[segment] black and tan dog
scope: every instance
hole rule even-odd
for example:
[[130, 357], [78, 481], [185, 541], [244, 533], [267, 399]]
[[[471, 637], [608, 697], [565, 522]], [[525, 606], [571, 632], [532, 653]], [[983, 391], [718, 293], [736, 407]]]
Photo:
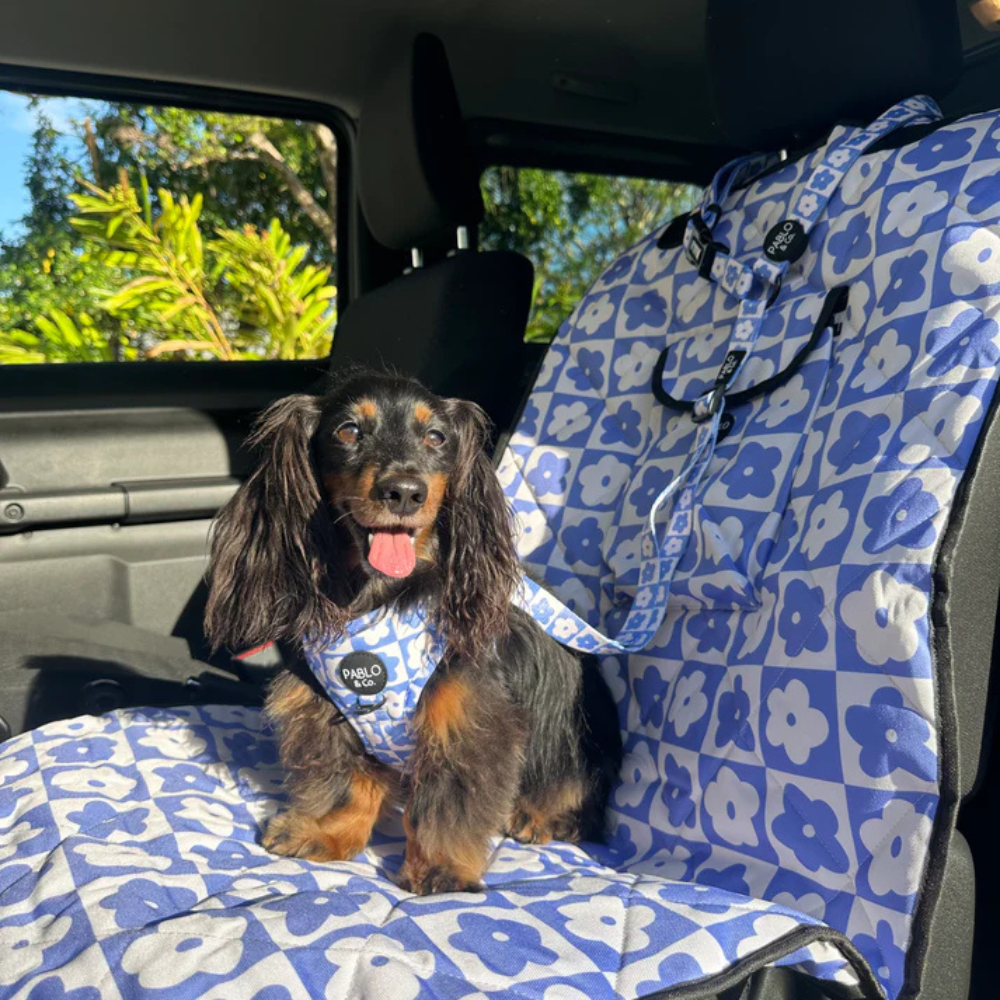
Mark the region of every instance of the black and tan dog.
[[349, 620], [380, 607], [422, 601], [436, 609], [447, 636], [447, 652], [422, 693], [414, 719], [416, 746], [405, 778], [375, 760], [306, 670], [282, 672], [271, 689], [265, 709], [277, 731], [290, 796], [289, 807], [269, 824], [263, 843], [271, 852], [323, 861], [349, 859], [364, 850], [381, 810], [402, 800], [408, 847], [399, 882], [417, 894], [477, 888], [486, 866], [490, 836], [506, 834], [524, 842], [601, 839], [606, 796], [620, 766], [621, 746], [615, 707], [594, 661], [565, 649], [509, 602], [520, 576], [509, 509], [486, 453], [487, 421], [481, 410], [470, 402], [436, 397], [411, 379], [362, 372], [344, 378], [322, 396], [296, 395], [273, 404], [258, 423], [253, 442], [265, 450], [260, 464], [219, 517], [214, 535], [207, 626], [214, 643], [246, 648], [268, 641], [339, 635]]

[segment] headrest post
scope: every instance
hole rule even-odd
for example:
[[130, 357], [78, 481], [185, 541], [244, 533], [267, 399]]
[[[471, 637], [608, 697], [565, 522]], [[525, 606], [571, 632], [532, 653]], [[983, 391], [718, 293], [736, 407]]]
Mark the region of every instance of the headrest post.
[[469, 248], [469, 241], [468, 230], [466, 226], [458, 226], [456, 233], [456, 246], [459, 251], [468, 250]]
[[421, 249], [415, 247], [411, 249], [411, 264], [413, 269], [418, 269], [423, 267], [424, 263], [423, 253]]

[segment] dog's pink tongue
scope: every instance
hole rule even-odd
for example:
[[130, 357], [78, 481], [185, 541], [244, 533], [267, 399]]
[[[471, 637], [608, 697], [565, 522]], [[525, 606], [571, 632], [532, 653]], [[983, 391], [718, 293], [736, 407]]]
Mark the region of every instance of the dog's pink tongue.
[[416, 563], [415, 548], [406, 532], [375, 531], [369, 549], [368, 560], [372, 566], [384, 574], [396, 578], [407, 577], [413, 570]]

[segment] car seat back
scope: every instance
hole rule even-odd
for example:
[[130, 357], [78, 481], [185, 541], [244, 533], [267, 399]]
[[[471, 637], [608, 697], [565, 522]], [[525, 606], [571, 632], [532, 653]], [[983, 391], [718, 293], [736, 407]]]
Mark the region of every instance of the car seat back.
[[[520, 254], [505, 251], [481, 252], [455, 247], [460, 235], [474, 228], [484, 213], [479, 178], [465, 139], [463, 122], [444, 47], [436, 37], [420, 34], [406, 58], [366, 100], [362, 109], [358, 156], [359, 188], [366, 219], [373, 234], [383, 246], [413, 252], [414, 266], [398, 278], [361, 296], [347, 308], [338, 325], [330, 363], [336, 368], [351, 364], [392, 369], [418, 378], [439, 394], [472, 397], [485, 408], [498, 428], [508, 428], [541, 351], [523, 341], [533, 289], [533, 265]], [[450, 254], [424, 266], [424, 253], [451, 247]]]
[[[499, 470], [522, 526], [520, 549], [532, 572], [593, 626], [613, 633], [638, 592], [639, 540], [654, 501], [686, 465], [699, 432], [691, 407], [719, 381], [741, 305], [736, 281], [798, 209], [817, 214], [765, 309], [757, 347], [727, 390], [731, 401], [693, 507], [691, 535], [675, 576], [666, 617], [654, 640], [643, 651], [603, 660], [616, 691], [630, 754], [612, 805], [616, 849], [626, 867], [785, 902], [847, 934], [890, 997], [919, 990], [929, 927], [951, 854], [967, 877], [953, 833], [960, 786], [951, 664], [933, 644], [947, 610], [935, 585], [938, 552], [992, 409], [1000, 347], [996, 313], [1000, 280], [997, 114], [894, 135], [849, 165], [841, 155], [861, 130], [839, 126], [813, 154], [774, 166], [723, 200], [707, 245], [692, 239], [702, 220], [654, 232], [617, 260], [583, 299], [554, 342]], [[836, 187], [825, 209], [811, 193]]]

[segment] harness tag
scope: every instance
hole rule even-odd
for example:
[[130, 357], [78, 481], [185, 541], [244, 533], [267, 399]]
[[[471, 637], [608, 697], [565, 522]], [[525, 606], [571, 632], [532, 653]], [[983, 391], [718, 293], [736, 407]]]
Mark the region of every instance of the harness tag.
[[743, 361], [747, 354], [747, 351], [743, 349], [733, 349], [728, 352], [717, 374], [714, 385], [728, 388], [738, 372]]
[[773, 226], [765, 238], [763, 250], [765, 257], [770, 261], [778, 263], [795, 261], [804, 253], [808, 240], [808, 235], [800, 221], [793, 219], [786, 219]]
[[354, 651], [344, 657], [338, 669], [342, 681], [347, 688], [357, 695], [372, 696], [381, 693], [387, 684], [388, 676], [386, 668], [381, 659], [373, 653], [365, 651]]

